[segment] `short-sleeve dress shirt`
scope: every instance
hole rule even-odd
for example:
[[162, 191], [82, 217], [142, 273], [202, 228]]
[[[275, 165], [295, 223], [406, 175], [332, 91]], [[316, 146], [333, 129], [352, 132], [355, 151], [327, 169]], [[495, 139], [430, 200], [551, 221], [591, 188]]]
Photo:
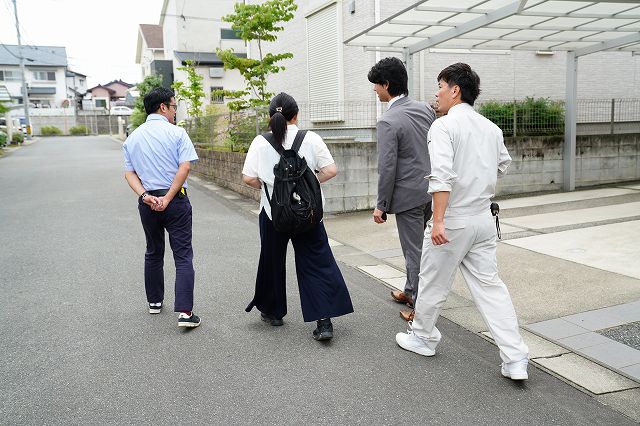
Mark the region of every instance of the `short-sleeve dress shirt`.
[[[169, 122], [166, 117], [159, 114], [150, 114], [145, 122], [134, 131], [127, 139], [123, 145], [125, 171], [133, 171], [138, 175], [146, 191], [170, 188], [178, 170], [179, 164], [188, 161], [193, 163], [199, 159], [192, 142], [184, 129]], [[187, 182], [182, 186], [187, 187]]]
[[[280, 156], [277, 152], [263, 136], [259, 135], [254, 138], [251, 144], [246, 157], [242, 173], [247, 176], [259, 178], [266, 185], [270, 195], [272, 195], [275, 176], [273, 170], [274, 166], [279, 162]], [[299, 150], [298, 154], [305, 159], [309, 167], [315, 170], [318, 170], [334, 163], [333, 158], [327, 146], [319, 135], [311, 131], [307, 131], [305, 138]], [[298, 130], [297, 125], [288, 125], [288, 126], [283, 146], [286, 150], [291, 148]], [[271, 210], [264, 189], [261, 189], [261, 195], [260, 208], [264, 209], [269, 218], [271, 218]], [[323, 207], [324, 205], [324, 195], [322, 195]]]
[[489, 120], [474, 110], [467, 102], [452, 107], [446, 115], [434, 121], [428, 133], [428, 146], [431, 164], [431, 171], [429, 177], [429, 193], [440, 192], [450, 192], [449, 202], [444, 217], [469, 216], [481, 214], [489, 211], [491, 200], [495, 193], [497, 177], [505, 174], [511, 160], [505, 145], [501, 129]]

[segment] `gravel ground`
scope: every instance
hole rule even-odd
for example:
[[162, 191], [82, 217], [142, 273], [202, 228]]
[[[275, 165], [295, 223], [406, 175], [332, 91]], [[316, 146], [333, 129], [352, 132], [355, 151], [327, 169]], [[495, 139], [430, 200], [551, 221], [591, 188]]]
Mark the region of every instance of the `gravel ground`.
[[635, 322], [620, 326], [598, 331], [598, 333], [606, 337], [634, 348], [635, 349], [640, 350], [640, 322]]

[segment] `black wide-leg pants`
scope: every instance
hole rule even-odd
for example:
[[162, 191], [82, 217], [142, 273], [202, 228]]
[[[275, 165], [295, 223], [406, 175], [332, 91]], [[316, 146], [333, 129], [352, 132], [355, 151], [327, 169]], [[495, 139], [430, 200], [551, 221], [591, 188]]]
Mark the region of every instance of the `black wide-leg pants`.
[[261, 248], [254, 298], [246, 309], [247, 313], [255, 306], [263, 313], [281, 319], [287, 314], [286, 295], [286, 256], [288, 241], [292, 241], [295, 254], [295, 263], [303, 316], [305, 322], [340, 316], [353, 312], [353, 307], [347, 287], [329, 246], [328, 238], [322, 222], [309, 232], [297, 235], [289, 235], [277, 231], [263, 209], [259, 217]]

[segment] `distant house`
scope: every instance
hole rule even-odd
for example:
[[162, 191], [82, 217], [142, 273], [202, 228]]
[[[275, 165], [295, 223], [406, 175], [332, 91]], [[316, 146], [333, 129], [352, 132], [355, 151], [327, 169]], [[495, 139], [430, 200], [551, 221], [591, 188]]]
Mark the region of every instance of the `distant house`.
[[[136, 61], [142, 68], [143, 77], [151, 74], [162, 75], [163, 86], [168, 87], [175, 81], [186, 81], [186, 73], [177, 68], [184, 66], [187, 60], [195, 62], [197, 71], [202, 77], [205, 94], [204, 104], [224, 103], [225, 99], [211, 96], [216, 89], [239, 90], [245, 88], [245, 83], [238, 70], [224, 70], [222, 61], [215, 55], [216, 48], [233, 48], [237, 55], [243, 57], [247, 56], [246, 44], [231, 27], [230, 23], [222, 21], [223, 16], [233, 13], [235, 4], [242, 0], [220, 0], [213, 2], [209, 0], [164, 0], [159, 25], [141, 24], [138, 33]], [[186, 108], [178, 108], [178, 119], [186, 118]]]
[[136, 63], [141, 65], [143, 76], [152, 75], [160, 75], [162, 78], [162, 83], [163, 87], [170, 87], [173, 82], [173, 60], [165, 60], [162, 26], [153, 24], [140, 24], [139, 26], [136, 56]]
[[[43, 107], [47, 108], [63, 106], [68, 103], [68, 89], [66, 73], [68, 64], [66, 51], [65, 47], [55, 46], [22, 46], [22, 51], [25, 61], [27, 90], [29, 98], [29, 102], [37, 107]], [[21, 74], [19, 65], [20, 51], [18, 45], [4, 45], [4, 48], [0, 49], [0, 91], [8, 92], [13, 103], [22, 105], [23, 101]]]
[[90, 100], [90, 102], [83, 102], [85, 109], [101, 109], [99, 108], [109, 109], [113, 106], [120, 105], [124, 105], [126, 102], [127, 91], [135, 86], [120, 80], [115, 80], [103, 85], [100, 84], [87, 90], [87, 94], [86, 99]]
[[81, 108], [82, 104], [82, 100], [87, 90], [86, 75], [71, 70], [67, 70], [66, 73], [67, 97], [71, 106], [73, 105], [73, 101], [75, 101], [77, 108]]

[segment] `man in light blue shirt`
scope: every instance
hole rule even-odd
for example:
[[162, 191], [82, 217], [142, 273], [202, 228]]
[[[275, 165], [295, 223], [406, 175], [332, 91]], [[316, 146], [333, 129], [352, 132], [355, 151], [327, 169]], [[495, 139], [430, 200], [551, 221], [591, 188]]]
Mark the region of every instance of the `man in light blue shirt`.
[[200, 318], [192, 312], [194, 280], [192, 237], [192, 210], [187, 194], [187, 179], [191, 166], [198, 158], [192, 142], [184, 129], [175, 125], [176, 101], [172, 90], [157, 87], [144, 97], [144, 106], [148, 115], [147, 120], [128, 137], [123, 146], [125, 178], [132, 189], [139, 196], [138, 207], [146, 239], [145, 265], [144, 270], [146, 294], [151, 314], [161, 313], [164, 296], [164, 267], [165, 229], [168, 233], [176, 268], [175, 295], [175, 312], [179, 312], [178, 327], [197, 327], [200, 323]]

